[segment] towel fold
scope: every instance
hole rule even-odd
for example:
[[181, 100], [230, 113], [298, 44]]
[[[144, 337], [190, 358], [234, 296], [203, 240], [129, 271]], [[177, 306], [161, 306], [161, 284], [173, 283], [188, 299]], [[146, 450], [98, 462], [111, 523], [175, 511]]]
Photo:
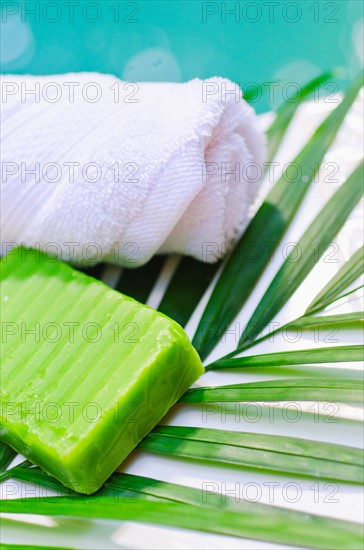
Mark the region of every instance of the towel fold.
[[246, 226], [249, 207], [257, 194], [264, 151], [264, 139], [253, 110], [242, 98], [238, 86], [218, 77], [207, 81], [196, 79], [186, 83], [125, 83], [112, 76], [94, 73], [41, 76], [2, 76], [2, 122], [1, 229], [2, 251], [20, 243], [47, 251], [75, 264], [90, 264], [105, 260], [130, 267], [141, 266], [156, 253], [180, 253], [211, 262], [221, 257]]

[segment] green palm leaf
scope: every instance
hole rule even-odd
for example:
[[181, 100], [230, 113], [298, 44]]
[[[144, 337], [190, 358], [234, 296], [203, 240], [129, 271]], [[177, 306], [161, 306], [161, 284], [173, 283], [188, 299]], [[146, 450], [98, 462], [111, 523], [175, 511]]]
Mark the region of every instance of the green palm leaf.
[[30, 461], [25, 460], [20, 464], [14, 467], [9, 469], [5, 469], [1, 471], [0, 472], [0, 483], [2, 483], [8, 479], [12, 477], [14, 471], [15, 471], [19, 468], [25, 468], [31, 465]]
[[[240, 310], [257, 282], [272, 254], [272, 247], [277, 245], [293, 218], [314, 177], [312, 166], [321, 163], [324, 156], [334, 139], [345, 117], [362, 85], [361, 73], [352, 84], [341, 103], [327, 118], [316, 131], [312, 137], [296, 158], [295, 163], [301, 168], [302, 176], [299, 185], [292, 185], [285, 172], [268, 195], [246, 230], [228, 261], [216, 285], [202, 316], [193, 341], [195, 346], [203, 359], [207, 357]], [[257, 247], [257, 242], [259, 247], [259, 257], [253, 261], [249, 261], [244, 251]]]
[[58, 480], [39, 468], [40, 467], [29, 467], [29, 465], [19, 465], [7, 471], [8, 475], [8, 479], [14, 479], [28, 483], [32, 483], [36, 485], [39, 485], [58, 492], [63, 495], [64, 494], [72, 494], [79, 497], [79, 493], [75, 492], [61, 484]]
[[161, 302], [158, 308], [161, 312], [176, 320], [181, 326], [185, 326], [196, 307], [220, 266], [220, 263], [214, 264], [209, 264], [187, 257], [182, 258], [173, 276]]
[[[238, 346], [234, 351], [222, 357], [213, 364], [215, 365], [226, 359], [236, 356], [237, 354], [249, 349], [283, 331], [293, 330], [298, 334], [302, 331], [338, 330], [340, 328], [346, 329], [349, 328], [362, 328], [364, 321], [364, 312], [353, 312], [345, 314], [340, 314], [324, 316], [304, 316], [289, 322], [273, 331], [268, 332], [260, 338], [253, 341], [248, 341], [243, 344]], [[211, 368], [210, 364], [207, 368]]]
[[284, 475], [292, 475], [336, 481], [362, 484], [364, 482], [363, 455], [361, 449], [284, 436], [233, 432], [213, 429], [175, 426], [162, 426], [155, 429], [139, 444], [138, 448], [147, 451], [169, 456], [201, 460], [205, 463], [228, 464], [255, 470], [274, 471]]
[[303, 236], [293, 249], [274, 278], [249, 321], [242, 335], [239, 343], [243, 343], [249, 340], [254, 340], [261, 331], [273, 318], [280, 310], [307, 276], [344, 224], [348, 216], [363, 194], [363, 163], [360, 164], [348, 179], [335, 193], [311, 224]]
[[143, 303], [147, 301], [149, 295], [157, 279], [165, 260], [164, 256], [155, 256], [145, 265], [136, 269], [123, 269], [117, 285], [116, 290], [125, 294]]
[[[268, 144], [267, 157], [266, 163], [272, 161], [296, 112], [302, 101], [307, 100], [314, 91], [320, 88], [320, 86], [334, 76], [333, 72], [330, 71], [322, 74], [309, 82], [301, 88], [299, 100], [291, 97], [277, 110], [275, 119], [267, 131]], [[293, 95], [296, 96], [296, 90]]]
[[[349, 522], [335, 520], [309, 514], [305, 514], [282, 508], [247, 501], [242, 498], [237, 499], [227, 496], [222, 499], [218, 489], [218, 483], [205, 483], [202, 490], [139, 476], [117, 473], [112, 475], [98, 495], [99, 499], [101, 495], [113, 495], [114, 501], [118, 502], [118, 497], [128, 499], [129, 504], [131, 498], [150, 500], [154, 502], [173, 502], [188, 505], [192, 514], [200, 515], [199, 509], [210, 509], [210, 519], [207, 525], [207, 531], [210, 524], [215, 522], [214, 510], [227, 511], [233, 514], [238, 514], [241, 519], [241, 530], [239, 536], [247, 536], [251, 538], [284, 544], [296, 545], [297, 541], [313, 548], [323, 548], [327, 545], [344, 539], [346, 544], [357, 543], [360, 533], [357, 525]], [[71, 492], [44, 472], [37, 468], [27, 469], [18, 468], [16, 478], [27, 482], [41, 485], [57, 491], [61, 494]], [[222, 525], [218, 522], [214, 528], [222, 530]], [[339, 539], [333, 537], [338, 529]], [[261, 527], [255, 528], [259, 520]], [[328, 539], [330, 531], [333, 540]]]
[[207, 370], [217, 368], [230, 368], [261, 367], [269, 367], [291, 365], [299, 365], [325, 363], [348, 362], [362, 361], [364, 356], [364, 346], [360, 345], [350, 345], [348, 346], [336, 346], [320, 348], [279, 352], [234, 358], [222, 358], [211, 364], [206, 367]]
[[333, 300], [330, 304], [330, 305], [335, 303], [335, 302], [339, 301], [345, 297], [349, 296], [354, 293], [364, 288], [364, 285], [360, 285], [357, 287], [353, 288], [349, 290], [343, 294], [341, 294], [335, 298]]
[[0, 441], [0, 470], [6, 469], [12, 461], [17, 453], [7, 445], [4, 443]]
[[188, 403], [223, 402], [246, 402], [285, 401], [306, 401], [329, 402], [334, 403], [338, 402], [355, 403], [363, 403], [364, 397], [362, 382], [358, 380], [332, 379], [314, 379], [307, 378], [303, 379], [285, 379], [271, 380], [240, 384], [221, 386], [194, 388], [190, 390], [182, 397], [181, 402]]
[[317, 295], [306, 310], [305, 315], [308, 315], [314, 313], [323, 309], [339, 298], [346, 288], [362, 275], [364, 272], [364, 247], [362, 245], [332, 278], [322, 290]]
[[311, 548], [340, 550], [344, 547], [348, 550], [357, 550], [362, 542], [361, 528], [358, 524], [306, 514], [301, 514], [301, 521], [292, 527], [282, 516], [281, 522], [277, 521], [275, 515], [267, 515], [263, 523], [261, 516], [251, 512], [233, 512], [229, 510], [214, 510], [213, 515], [210, 507], [205, 508], [170, 502], [159, 502], [144, 500], [136, 500], [132, 503], [119, 502], [116, 506], [114, 497], [82, 497], [70, 500], [67, 496], [58, 498], [56, 503], [53, 498], [33, 498], [8, 500], [3, 503], [3, 513], [23, 513], [70, 516], [100, 519], [129, 520], [148, 523], [153, 523], [189, 529], [218, 534], [256, 539], [270, 541], [274, 539], [284, 543], [298, 544], [307, 543]]
[[318, 327], [332, 326], [337, 327], [362, 327], [364, 323], [364, 312], [360, 311], [361, 312], [352, 312], [345, 314], [341, 314], [322, 316], [317, 317], [317, 316], [306, 315], [288, 323], [283, 327], [286, 329], [295, 329], [307, 330], [314, 329]]

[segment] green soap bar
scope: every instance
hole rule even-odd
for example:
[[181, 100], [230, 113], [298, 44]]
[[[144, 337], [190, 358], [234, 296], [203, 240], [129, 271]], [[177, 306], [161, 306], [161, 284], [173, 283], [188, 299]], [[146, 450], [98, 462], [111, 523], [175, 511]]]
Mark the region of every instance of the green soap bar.
[[183, 329], [171, 319], [111, 289], [104, 284], [40, 252], [19, 247], [1, 259], [1, 420], [0, 439], [68, 486], [79, 492], [89, 494], [97, 490], [139, 442], [159, 421], [171, 407], [203, 372], [203, 365]]

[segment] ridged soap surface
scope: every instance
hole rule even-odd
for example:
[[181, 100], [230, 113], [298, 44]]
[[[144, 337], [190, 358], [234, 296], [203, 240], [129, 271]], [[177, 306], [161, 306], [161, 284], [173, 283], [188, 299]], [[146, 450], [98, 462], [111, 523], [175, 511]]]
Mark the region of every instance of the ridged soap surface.
[[1, 403], [1, 438], [66, 485], [80, 492], [91, 493], [97, 489], [147, 433], [153, 428], [169, 409], [203, 372], [200, 360], [182, 328], [178, 324], [156, 311], [114, 291], [102, 283], [40, 252], [18, 248], [1, 260]]

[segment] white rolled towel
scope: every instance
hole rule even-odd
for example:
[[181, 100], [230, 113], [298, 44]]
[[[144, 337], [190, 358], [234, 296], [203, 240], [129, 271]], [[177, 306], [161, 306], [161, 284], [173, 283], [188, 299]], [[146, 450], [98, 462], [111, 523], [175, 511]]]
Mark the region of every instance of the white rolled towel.
[[2, 116], [1, 235], [3, 252], [16, 243], [45, 250], [75, 264], [87, 264], [105, 260], [132, 267], [144, 264], [156, 253], [183, 253], [204, 261], [213, 261], [220, 257], [247, 225], [249, 207], [256, 196], [264, 153], [264, 138], [253, 110], [242, 98], [238, 86], [225, 79], [215, 78], [205, 81], [195, 79], [186, 83], [125, 83], [110, 75], [94, 73], [80, 73], [52, 76], [3, 76], [1, 106]]

